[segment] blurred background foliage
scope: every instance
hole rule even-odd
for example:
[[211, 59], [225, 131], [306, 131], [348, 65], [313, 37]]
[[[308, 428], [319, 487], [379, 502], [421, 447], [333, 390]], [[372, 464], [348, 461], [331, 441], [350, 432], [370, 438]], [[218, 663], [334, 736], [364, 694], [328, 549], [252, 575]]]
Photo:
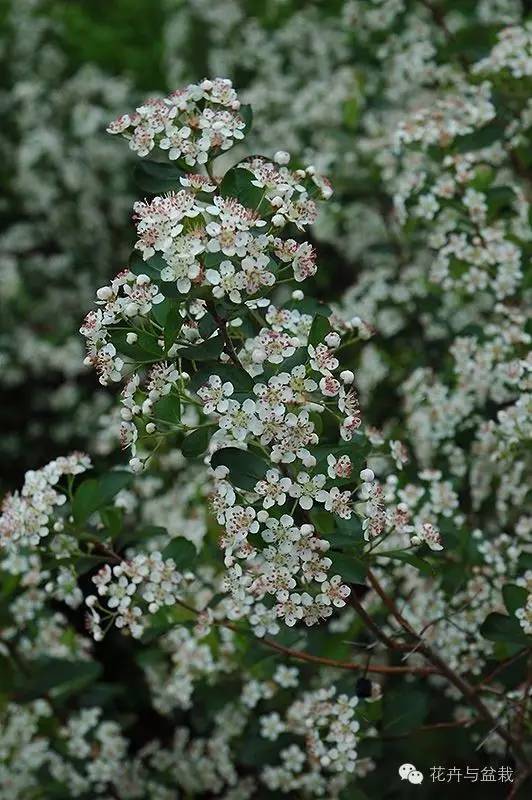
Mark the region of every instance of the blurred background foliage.
[[148, 3], [143, 0], [63, 0], [59, 2], [52, 0], [47, 5], [47, 12], [60, 26], [63, 45], [72, 69], [76, 69], [87, 63], [94, 63], [111, 75], [126, 77], [132, 81], [137, 89], [142, 92], [157, 90], [162, 92], [166, 87], [163, 38], [166, 17], [165, 10], [165, 0], [152, 0]]
[[[83, 350], [77, 330], [96, 288], [119, 270], [131, 244], [131, 200], [140, 193], [131, 180], [133, 156], [103, 132], [107, 121], [150, 94], [161, 94], [184, 82], [221, 72], [251, 96], [258, 117], [252, 133], [257, 149], [271, 151], [280, 147], [324, 158], [323, 170], [331, 173], [337, 194], [316, 228], [320, 269], [313, 290], [325, 299], [335, 299], [358, 278], [361, 286], [350, 302], [354, 310], [364, 294], [364, 278], [379, 262], [410, 265], [411, 255], [394, 235], [385, 166], [370, 154], [356, 151], [356, 140], [373, 135], [385, 113], [401, 115], [407, 103], [406, 94], [426, 91], [405, 77], [404, 95], [392, 95], [377, 51], [391, 35], [388, 28], [363, 37], [355, 24], [348, 30], [343, 13], [346, 3], [335, 0], [318, 2], [167, 0], [0, 0], [0, 105], [3, 121], [0, 133], [0, 176], [4, 193], [0, 206], [0, 399], [3, 421], [0, 442], [0, 491], [20, 485], [23, 472], [76, 447], [89, 447], [96, 461], [121, 457], [98, 435], [97, 419], [113, 405], [109, 396], [82, 366]], [[373, 391], [366, 418], [375, 425], [399, 412], [398, 383], [419, 364], [430, 364], [436, 371], [448, 358], [449, 341], [447, 319], [437, 320], [445, 332], [426, 337], [419, 309], [431, 318], [441, 300], [435, 290], [403, 303], [404, 317], [372, 340], [384, 363], [379, 391]], [[407, 3], [424, 37], [427, 24], [440, 62], [473, 61], [488, 52], [501, 25], [530, 11], [530, 3], [453, 0], [433, 5], [459, 20], [450, 38], [443, 36], [426, 3]], [[448, 763], [463, 764], [468, 743], [465, 732], [432, 731], [384, 740], [385, 759], [391, 764], [418, 758], [428, 763], [434, 753], [446, 752]], [[427, 714], [426, 696], [400, 690], [386, 702], [404, 705], [417, 723]], [[160, 717], [143, 721], [138, 736], [140, 743], [162, 723]], [[121, 650], [107, 664], [109, 683], [120, 677]], [[452, 706], [442, 695], [440, 717], [446, 719]], [[411, 789], [406, 784], [398, 787], [393, 797], [410, 797]], [[453, 789], [457, 796], [473, 797], [471, 787]], [[500, 788], [482, 787], [482, 797], [496, 796]], [[384, 791], [376, 774], [373, 797]], [[423, 267], [430, 255], [414, 252]], [[429, 797], [427, 784], [415, 794]], [[309, 88], [318, 92], [315, 110]], [[390, 294], [396, 276], [390, 266]], [[288, 96], [292, 107], [282, 108]], [[136, 701], [136, 688], [128, 697]]]
[[[436, 63], [470, 64], [493, 46], [498, 28], [527, 13], [529, 4], [513, 0], [447, 0], [443, 3], [405, 2], [405, 11], [387, 25], [368, 25], [369, 16], [378, 5], [334, 0], [307, 2], [276, 0], [150, 0], [1, 0], [0, 45], [2, 130], [0, 134], [0, 174], [5, 196], [0, 208], [0, 300], [4, 309], [0, 323], [0, 389], [5, 417], [0, 452], [0, 489], [18, 485], [24, 471], [74, 447], [84, 447], [91, 424], [110, 404], [107, 393], [96, 389], [82, 364], [83, 351], [77, 330], [96, 287], [119, 270], [131, 244], [130, 211], [132, 199], [140, 194], [125, 166], [132, 158], [104, 133], [106, 121], [150, 94], [161, 94], [184, 82], [215, 74], [227, 75], [255, 110], [252, 148], [270, 155], [280, 146], [293, 151], [331, 176], [337, 193], [320, 218], [314, 234], [319, 247], [320, 270], [312, 287], [323, 299], [335, 299], [378, 262], [395, 259], [398, 246], [393, 229], [385, 163], [359, 143], [378, 139], [379, 130], [400, 117], [412, 96], [428, 91], [431, 76], [405, 74], [397, 92], [392, 71], [401, 72], [401, 47], [419, 42], [434, 48]], [[410, 309], [409, 320], [386, 342], [390, 363], [408, 368], [414, 355], [407, 343], [422, 336], [416, 307]], [[393, 383], [371, 405], [372, 423], [379, 424], [398, 403]], [[424, 341], [435, 367], [445, 354], [437, 340]], [[442, 16], [453, 22], [452, 36], [446, 34]]]

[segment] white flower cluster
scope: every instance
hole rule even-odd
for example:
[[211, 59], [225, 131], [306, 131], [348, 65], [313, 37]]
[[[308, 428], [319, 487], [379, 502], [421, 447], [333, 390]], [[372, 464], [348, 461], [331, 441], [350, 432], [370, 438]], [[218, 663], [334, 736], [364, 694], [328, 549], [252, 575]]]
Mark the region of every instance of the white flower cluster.
[[518, 619], [521, 626], [526, 634], [532, 635], [532, 571], [528, 570], [523, 577], [517, 580], [517, 584], [527, 590], [527, 594], [526, 602], [524, 606], [516, 610], [515, 614]]
[[[418, 477], [420, 483], [400, 485], [398, 476], [393, 474], [389, 475], [384, 486], [374, 478], [371, 470], [364, 470], [369, 474], [359, 491], [359, 496], [363, 503], [359, 511], [363, 516], [363, 529], [366, 542], [384, 536], [388, 540], [391, 534], [401, 547], [401, 536], [408, 535], [413, 546], [426, 543], [431, 550], [438, 551], [443, 549], [442, 539], [437, 524], [440, 514], [447, 518], [457, 506], [458, 500], [449, 482], [440, 482], [441, 473], [428, 471], [422, 472]], [[430, 481], [429, 488], [422, 487], [421, 481]]]
[[[101, 393], [87, 392], [80, 340], [75, 330], [96, 285], [105, 279], [112, 259], [123, 259], [127, 253], [127, 212], [133, 197], [127, 174], [128, 148], [117, 148], [115, 142], [101, 134], [107, 120], [129, 101], [133, 90], [127, 79], [107, 74], [93, 62], [73, 61], [65, 50], [65, 32], [61, 21], [51, 18], [46, 0], [6, 0], [0, 34], [0, 66], [6, 79], [2, 100], [5, 124], [0, 135], [1, 158], [12, 165], [3, 183], [2, 230], [0, 237], [1, 276], [0, 281], [0, 388], [10, 406], [9, 423], [0, 440], [0, 450], [13, 475], [74, 448], [88, 449], [89, 421], [102, 412], [109, 400]], [[24, 402], [11, 402], [15, 395]]]
[[10, 703], [3, 709], [0, 717], [2, 725], [2, 747], [0, 751], [0, 785], [5, 797], [11, 800], [22, 800], [41, 790], [44, 775], [68, 791], [70, 797], [76, 797], [89, 793], [93, 797], [106, 797], [111, 785], [121, 780], [124, 760], [127, 756], [127, 742], [116, 721], [101, 719], [102, 711], [98, 707], [86, 708], [71, 715], [65, 725], [54, 734], [54, 712], [48, 701], [40, 699], [25, 705]]
[[472, 133], [495, 117], [495, 108], [491, 100], [490, 84], [486, 82], [478, 86], [466, 86], [462, 94], [451, 95], [444, 99], [438, 100], [434, 106], [417, 111], [406, 120], [398, 125], [395, 135], [395, 145], [398, 150], [403, 146], [417, 143], [426, 148], [432, 145], [448, 147], [457, 137]]
[[[329, 543], [315, 534], [314, 526], [306, 515], [316, 504], [342, 520], [352, 517], [352, 492], [341, 488], [351, 482], [351, 462], [348, 445], [360, 423], [357, 399], [351, 385], [354, 376], [348, 371], [339, 373], [339, 363], [334, 353], [340, 342], [340, 335], [331, 331], [316, 345], [309, 344], [310, 316], [306, 322], [299, 312], [269, 307], [265, 315], [271, 327], [265, 327], [245, 346], [257, 373], [259, 365], [261, 374], [269, 362], [275, 371], [267, 381], [253, 384], [255, 399], [247, 398], [241, 403], [232, 399], [234, 388], [229, 381], [224, 383], [214, 374], [198, 393], [204, 403], [204, 410], [217, 418], [218, 428], [213, 437], [217, 450], [233, 445], [259, 451], [266, 456], [263, 461], [264, 477], [259, 479], [251, 491], [242, 490], [234, 480], [230, 469], [220, 465], [215, 471], [215, 491], [213, 505], [218, 521], [226, 529], [221, 541], [228, 569], [227, 584], [235, 604], [233, 615], [247, 613], [258, 635], [277, 632], [276, 616], [292, 627], [300, 619], [311, 625], [331, 615], [333, 606], [342, 607], [350, 591], [338, 574], [327, 580], [332, 561], [327, 555]], [[311, 414], [326, 407], [336, 420], [337, 429], [345, 443], [325, 455], [326, 466], [320, 471], [312, 451], [322, 446]], [[302, 354], [302, 363], [285, 372], [284, 365], [298, 349]], [[316, 582], [320, 592], [314, 597], [307, 591], [298, 591], [298, 579], [304, 588]], [[276, 599], [271, 609], [263, 601], [270, 596]], [[295, 521], [297, 507], [304, 523]], [[269, 511], [279, 507], [280, 517]], [[241, 364], [248, 365], [241, 351]]]
[[[52, 461], [40, 470], [31, 470], [26, 473], [22, 491], [6, 495], [2, 503], [0, 518], [0, 546], [8, 550], [12, 549], [16, 551], [24, 547], [38, 545], [41, 538], [45, 537], [50, 533], [49, 522], [55, 508], [64, 504], [67, 500], [67, 495], [56, 488], [62, 477], [79, 475], [91, 467], [90, 457], [82, 453], [74, 453], [67, 457], [61, 457]], [[61, 523], [57, 522], [57, 529], [61, 530]]]
[[263, 781], [271, 791], [297, 792], [314, 796], [335, 796], [346, 784], [357, 766], [357, 750], [359, 723], [356, 717], [357, 698], [344, 695], [336, 695], [335, 687], [328, 689], [320, 689], [306, 693], [288, 707], [284, 721], [275, 713], [262, 720], [263, 737], [273, 738], [286, 731], [304, 739], [304, 746], [292, 744], [281, 750], [281, 765], [264, 767], [262, 774]]
[[109, 124], [107, 131], [112, 134], [120, 134], [128, 139], [130, 148], [141, 157], [145, 157], [155, 149], [166, 151], [170, 160], [182, 159], [187, 165], [203, 164], [218, 151], [226, 150], [244, 136], [245, 121], [239, 113], [240, 103], [229, 79], [205, 80], [198, 84], [191, 84], [172, 93], [166, 98], [149, 100], [130, 114], [124, 114]]
[[[111, 342], [108, 327], [116, 324], [120, 321], [148, 315], [153, 306], [162, 302], [164, 297], [148, 276], [143, 274], [135, 275], [126, 268], [115, 277], [109, 286], [101, 287], [97, 293], [97, 303], [101, 307], [88, 313], [80, 330], [87, 341], [87, 354], [85, 363], [94, 367], [99, 375], [100, 384], [107, 385], [109, 381], [116, 382], [121, 380], [124, 366], [124, 361], [117, 352], [115, 345]], [[128, 336], [128, 344], [134, 344], [138, 336], [132, 331]], [[154, 339], [156, 348], [158, 341]]]
[[514, 78], [520, 79], [532, 76], [532, 26], [529, 21], [525, 26], [512, 26], [505, 28], [498, 33], [498, 40], [488, 56], [475, 64], [473, 68], [473, 73], [485, 75], [492, 73], [500, 73], [508, 70]]
[[[172, 558], [163, 559], [161, 552], [155, 551], [148, 555], [139, 554], [112, 567], [107, 564], [91, 579], [97, 588], [97, 595], [86, 596], [86, 603], [89, 609], [87, 623], [95, 639], [99, 641], [113, 624], [129, 633], [135, 638], [140, 638], [144, 632], [146, 611], [153, 615], [162, 607], [174, 605], [182, 589], [183, 576], [176, 568], [175, 563]], [[105, 607], [100, 602], [98, 597], [105, 598]]]
[[[289, 171], [289, 154], [279, 151], [272, 162], [256, 157], [240, 163], [221, 180], [221, 190], [234, 178], [249, 176], [251, 190], [258, 193], [254, 211], [240, 204], [241, 181], [232, 194], [219, 194], [204, 202], [202, 195], [216, 187], [209, 177], [191, 174], [182, 179], [183, 190], [135, 206], [139, 247], [150, 269], [159, 253], [165, 266], [159, 268], [162, 282], [177, 280], [177, 292], [186, 295], [177, 312], [181, 318], [177, 336], [170, 348], [159, 322], [165, 320], [153, 306], [173, 304], [146, 276], [123, 271], [110, 285], [97, 290], [99, 309], [88, 316], [81, 332], [89, 339], [89, 361], [95, 365], [103, 382], [120, 379], [125, 359], [134, 360], [114, 332], [117, 322], [126, 323], [126, 344], [143, 346], [150, 351], [150, 360], [139, 358], [122, 394], [122, 442], [133, 450], [132, 469], [142, 468], [143, 460], [135, 455], [141, 424], [143, 438], [166, 435], [157, 414], [157, 401], [166, 395], [184, 407], [198, 405], [186, 385], [188, 376], [174, 358], [180, 355], [179, 345], [208, 343], [214, 329], [205, 324], [211, 316], [224, 343], [220, 361], [230, 369], [244, 370], [252, 380], [245, 398], [237, 400], [235, 384], [213, 372], [197, 392], [205, 411], [217, 424], [210, 451], [236, 446], [261, 459], [261, 472], [254, 486], [244, 491], [223, 466], [216, 468], [213, 508], [225, 531], [221, 539], [227, 569], [226, 586], [233, 600], [232, 617], [246, 616], [260, 635], [277, 632], [280, 617], [290, 626], [303, 619], [310, 626], [344, 606], [350, 590], [331, 569], [328, 540], [317, 536], [309, 514], [315, 504], [338, 520], [350, 520], [353, 514], [352, 460], [362, 443], [360, 410], [352, 372], [341, 368], [338, 356], [343, 340], [325, 316], [315, 317], [296, 308], [304, 296], [298, 289], [289, 308], [270, 304], [264, 294], [291, 263], [294, 278], [299, 281], [315, 273], [315, 256], [311, 245], [271, 234], [269, 225], [279, 229], [289, 223], [301, 229], [316, 218], [316, 205], [309, 192], [329, 197], [330, 185], [311, 168]], [[242, 326], [242, 320], [220, 320], [215, 303], [227, 297], [235, 303], [259, 293], [258, 298], [245, 302], [259, 331]], [[321, 442], [315, 414], [329, 414], [334, 432]], [[181, 417], [169, 430], [193, 430], [199, 422], [195, 412], [185, 419]], [[418, 530], [418, 541], [439, 542], [437, 531], [429, 526]], [[348, 341], [362, 334], [362, 321], [341, 327]], [[396, 441], [391, 449], [398, 464], [404, 458], [402, 446]], [[145, 386], [140, 380], [146, 362], [152, 365]], [[194, 361], [192, 347], [182, 351]], [[212, 299], [205, 299], [205, 288], [212, 292]], [[320, 466], [314, 453], [322, 453]]]
[[291, 223], [302, 229], [316, 219], [316, 205], [309, 192], [319, 193], [326, 198], [331, 192], [328, 183], [311, 168], [290, 171], [286, 166], [256, 158], [239, 163], [234, 169], [238, 176], [240, 170], [251, 173], [251, 185], [258, 195], [251, 200], [253, 207], [247, 207], [231, 195], [215, 194], [208, 200], [203, 199], [206, 192], [213, 193], [218, 186], [210, 178], [193, 174], [179, 179], [184, 189], [154, 198], [149, 202], [136, 202], [134, 208], [138, 239], [135, 246], [140, 251], [145, 262], [158, 253], [162, 259], [160, 277], [163, 282], [174, 282], [182, 295], [188, 293], [193, 285], [197, 289], [203, 286], [210, 288], [215, 299], [227, 298], [238, 305], [246, 298], [274, 285], [278, 275], [291, 266], [295, 279], [301, 282], [315, 273], [315, 253], [309, 242], [299, 243], [292, 239], [282, 241], [271, 231]]

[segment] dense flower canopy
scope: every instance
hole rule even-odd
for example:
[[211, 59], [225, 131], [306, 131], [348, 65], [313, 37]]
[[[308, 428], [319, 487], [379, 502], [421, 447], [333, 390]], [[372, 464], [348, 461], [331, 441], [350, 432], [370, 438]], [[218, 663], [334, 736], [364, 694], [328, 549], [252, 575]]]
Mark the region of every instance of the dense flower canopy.
[[[517, 2], [415, 3], [397, 0], [328, 4], [275, 4], [262, 15], [246, 0], [169, 4], [164, 55], [173, 90], [147, 100], [105, 75], [67, 79], [52, 51], [32, 55], [50, 65], [38, 86], [17, 73], [11, 112], [26, 141], [9, 188], [14, 212], [22, 218], [0, 239], [8, 307], [3, 379], [11, 388], [42, 374], [42, 402], [53, 421], [50, 438], [84, 447], [26, 471], [21, 487], [5, 494], [0, 515], [0, 677], [0, 798], [224, 798], [322, 797], [339, 800], [397, 796], [400, 764], [416, 764], [406, 783], [429, 782], [431, 764], [459, 764], [493, 771], [503, 797], [526, 797], [530, 784], [532, 597], [530, 482], [531, 399], [530, 248], [532, 30]], [[26, 115], [45, 82], [53, 84], [48, 135]], [[22, 285], [30, 302], [45, 281], [47, 288], [34, 316], [16, 323]], [[66, 314], [50, 340], [40, 334], [41, 315], [50, 320], [63, 303]], [[198, 41], [203, 45], [209, 78], [196, 74]], [[68, 225], [64, 214], [79, 202], [88, 211]], [[12, 23], [36, 10], [25, 2], [12, 9]], [[59, 163], [54, 135], [69, 130]], [[45, 170], [36, 152], [48, 141], [50, 164]], [[43, 170], [39, 187], [29, 188], [32, 169]], [[137, 190], [126, 179], [128, 151]]]

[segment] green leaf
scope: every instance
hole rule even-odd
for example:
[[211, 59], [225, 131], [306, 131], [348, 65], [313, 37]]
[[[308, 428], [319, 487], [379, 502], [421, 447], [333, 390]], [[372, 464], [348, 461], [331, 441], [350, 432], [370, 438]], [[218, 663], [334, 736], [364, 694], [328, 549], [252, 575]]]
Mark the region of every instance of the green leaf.
[[312, 323], [308, 339], [309, 343], [315, 346], [323, 342], [327, 334], [331, 332], [331, 326], [329, 320], [324, 316], [320, 314], [316, 314]]
[[315, 528], [316, 534], [321, 538], [328, 538], [335, 528], [335, 523], [333, 515], [326, 511], [313, 509], [309, 513], [311, 521]]
[[[219, 189], [221, 195], [225, 197], [234, 197], [243, 205], [248, 208], [253, 209], [257, 209], [264, 195], [265, 190], [253, 185], [254, 176], [249, 170], [237, 164], [228, 170], [224, 176]], [[244, 162], [239, 163], [243, 163], [249, 159], [245, 158]]]
[[512, 644], [521, 644], [525, 645], [530, 644], [532, 638], [527, 636], [521, 627], [517, 618], [508, 616], [495, 612], [488, 615], [480, 627], [480, 633], [486, 639], [496, 642], [502, 642]]
[[502, 591], [504, 602], [506, 609], [510, 615], [514, 615], [517, 609], [525, 607], [526, 605], [528, 594], [526, 588], [513, 584], [507, 584], [503, 587]]
[[489, 219], [493, 220], [503, 215], [514, 207], [516, 199], [515, 193], [512, 187], [508, 186], [495, 186], [485, 191], [489, 214]]
[[179, 396], [172, 394], [168, 394], [160, 399], [155, 405], [154, 410], [154, 416], [155, 418], [174, 425], [181, 421], [181, 405]]
[[186, 436], [181, 444], [181, 451], [186, 458], [194, 458], [204, 453], [207, 449], [212, 432], [212, 426], [205, 426], [197, 429]]
[[193, 544], [185, 538], [180, 537], [172, 540], [162, 551], [162, 555], [164, 559], [173, 559], [178, 569], [183, 570], [192, 568], [197, 560], [197, 551]]
[[159, 281], [160, 279], [160, 271], [163, 265], [161, 262], [160, 257], [156, 255], [145, 261], [138, 250], [134, 250], [130, 256], [128, 265], [131, 272], [136, 275], [147, 274], [151, 279]]
[[203, 339], [208, 339], [214, 332], [218, 328], [218, 324], [210, 313], [206, 313], [200, 320], [198, 325], [198, 329]]
[[168, 315], [170, 311], [174, 306], [174, 301], [168, 298], [167, 297], [164, 301], [153, 306], [151, 310], [151, 316], [155, 322], [164, 328]]
[[147, 160], [143, 160], [136, 164], [134, 171], [134, 178], [135, 182], [139, 188], [152, 194], [165, 193], [174, 190], [178, 190], [182, 188], [180, 181], [180, 177], [185, 173], [174, 164], [155, 162]]
[[236, 365], [217, 362], [211, 366], [200, 369], [192, 377], [189, 385], [192, 391], [197, 392], [200, 387], [208, 383], [210, 375], [217, 375], [224, 382], [229, 382], [233, 385], [234, 391], [231, 397], [239, 402], [243, 402], [246, 399], [253, 396], [253, 390], [254, 382], [252, 377], [242, 368]]
[[181, 348], [179, 349], [178, 354], [181, 357], [196, 361], [214, 360], [218, 358], [223, 349], [224, 343], [222, 336], [218, 335], [199, 344]]
[[253, 490], [257, 482], [263, 479], [270, 466], [266, 460], [260, 456], [250, 451], [243, 450], [236, 448], [225, 448], [215, 452], [211, 459], [211, 466], [215, 468], [222, 465], [229, 468], [231, 478], [231, 482], [239, 488], [246, 490]]
[[169, 308], [164, 325], [164, 340], [165, 350], [168, 351], [175, 342], [183, 324], [184, 320], [180, 313], [179, 305], [173, 305]]
[[458, 138], [456, 144], [456, 148], [457, 152], [461, 153], [478, 150], [490, 146], [504, 137], [505, 125], [497, 121], [492, 121], [480, 129], [465, 135]]
[[334, 548], [342, 551], [346, 551], [350, 554], [354, 550], [359, 551], [364, 542], [364, 538], [361, 521], [358, 516], [353, 515], [349, 520], [339, 518], [335, 518], [335, 523], [334, 530], [325, 536]]
[[111, 340], [120, 354], [137, 362], [151, 361], [162, 358], [164, 354], [159, 344], [156, 336], [143, 332], [137, 332], [137, 340], [131, 344], [127, 342], [127, 331], [111, 330]]
[[354, 556], [334, 551], [329, 551], [328, 556], [332, 561], [331, 572], [339, 574], [347, 582], [364, 584], [367, 572], [367, 564]]
[[82, 523], [93, 513], [108, 505], [116, 494], [131, 483], [133, 477], [131, 473], [125, 472], [113, 471], [98, 479], [91, 478], [82, 482], [75, 493], [72, 505], [72, 512], [76, 523]]
[[119, 508], [112, 507], [101, 511], [101, 519], [106, 528], [106, 534], [112, 538], [114, 538], [119, 535], [122, 527], [123, 517], [123, 511]]
[[123, 471], [111, 471], [99, 479], [100, 490], [103, 503], [109, 503], [117, 493], [131, 484], [133, 477], [131, 473]]
[[411, 565], [424, 574], [429, 575], [434, 575], [435, 571], [431, 564], [416, 554], [398, 550], [396, 551], [389, 551], [377, 552], [373, 554], [375, 558], [379, 558], [384, 557], [400, 561]]
[[65, 696], [78, 691], [98, 678], [101, 672], [101, 666], [95, 661], [76, 661], [60, 658], [42, 657], [32, 661], [32, 672], [31, 676], [20, 675], [20, 690], [24, 695], [26, 699], [41, 697], [48, 692], [56, 697]]
[[80, 523], [84, 521], [93, 513], [97, 510], [100, 504], [99, 484], [97, 479], [92, 478], [83, 481], [77, 489], [72, 502], [72, 511], [75, 522]]
[[385, 693], [383, 701], [383, 729], [387, 735], [399, 736], [408, 732], [422, 724], [428, 712], [428, 699], [426, 694], [420, 691], [403, 688], [399, 690], [392, 690]]
[[239, 113], [245, 124], [243, 132], [245, 136], [249, 132], [252, 126], [253, 118], [252, 106], [248, 104], [244, 104], [240, 106]]

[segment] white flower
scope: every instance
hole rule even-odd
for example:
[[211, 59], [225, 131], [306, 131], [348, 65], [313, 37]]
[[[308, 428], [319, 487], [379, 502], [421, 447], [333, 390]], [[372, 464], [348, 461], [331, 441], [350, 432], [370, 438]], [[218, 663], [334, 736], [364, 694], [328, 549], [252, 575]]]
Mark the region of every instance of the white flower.
[[248, 398], [242, 404], [233, 400], [229, 400], [227, 412], [220, 419], [219, 424], [221, 429], [228, 431], [236, 441], [244, 441], [250, 433], [256, 436], [260, 436], [264, 429], [263, 422], [258, 418], [256, 402]]
[[299, 505], [305, 510], [311, 509], [315, 499], [319, 502], [325, 502], [328, 496], [323, 489], [326, 480], [325, 475], [319, 474], [311, 478], [307, 473], [302, 472], [297, 475], [297, 483], [292, 484], [289, 491], [290, 496], [298, 499]]
[[212, 269], [207, 269], [205, 275], [206, 279], [213, 287], [213, 296], [217, 298], [223, 298], [226, 294], [233, 303], [240, 304], [242, 301], [241, 291], [245, 284], [243, 273], [236, 273], [234, 265], [229, 260], [224, 260], [219, 265], [218, 270]]
[[276, 617], [276, 613], [273, 609], [269, 609], [261, 603], [257, 603], [252, 608], [249, 618], [250, 624], [252, 625], [254, 634], [260, 638], [267, 634], [272, 635], [276, 635], [280, 630]]
[[305, 607], [312, 605], [312, 598], [308, 593], [304, 592], [301, 594], [296, 592], [290, 594], [288, 598], [275, 606], [275, 610], [278, 617], [283, 617], [286, 625], [293, 628], [297, 621], [303, 619]]
[[333, 479], [338, 478], [345, 479], [351, 477], [352, 467], [352, 463], [348, 455], [341, 455], [338, 460], [332, 453], [327, 456], [328, 470], [328, 476]]
[[437, 528], [429, 522], [423, 522], [416, 525], [415, 534], [411, 539], [412, 544], [417, 545], [425, 542], [431, 550], [438, 551], [442, 550], [443, 546], [440, 534]]
[[325, 505], [325, 509], [336, 514], [342, 518], [346, 519], [350, 519], [352, 514], [351, 495], [349, 491], [341, 492], [338, 487], [332, 487], [327, 494], [326, 492]]
[[321, 343], [315, 347], [312, 345], [308, 345], [308, 351], [312, 368], [326, 376], [330, 375], [339, 365], [338, 359], [333, 354], [331, 349], [325, 344]]
[[272, 679], [280, 686], [283, 688], [290, 688], [297, 687], [299, 680], [299, 670], [295, 667], [288, 667], [283, 664], [281, 664], [277, 667]]
[[340, 575], [335, 575], [328, 581], [324, 581], [321, 585], [321, 592], [317, 598], [317, 602], [327, 605], [332, 604], [337, 607], [344, 607], [346, 598], [350, 595], [351, 591], [349, 587], [343, 584]]
[[361, 423], [361, 419], [359, 415], [350, 415], [343, 420], [341, 425], [340, 432], [341, 438], [345, 441], [351, 441], [355, 432], [360, 427]]
[[197, 392], [204, 404], [204, 412], [211, 415], [215, 410], [221, 413], [225, 413], [229, 407], [229, 399], [234, 391], [233, 385], [229, 382], [222, 382], [219, 376], [215, 375], [211, 375], [208, 380], [209, 383], [199, 388]]
[[340, 390], [341, 385], [336, 379], [329, 375], [324, 377], [320, 379], [319, 386], [320, 390], [324, 396], [329, 397], [333, 397], [337, 395]]
[[286, 727], [277, 712], [273, 712], [260, 718], [261, 734], [262, 737], [273, 741], [277, 740], [278, 736], [286, 730]]
[[282, 554], [291, 554], [293, 550], [293, 545], [301, 538], [301, 532], [294, 524], [293, 518], [289, 515], [283, 514], [280, 519], [269, 517], [266, 521], [266, 527], [262, 532], [262, 537], [265, 542], [274, 544], [277, 551]]
[[257, 482], [254, 491], [265, 499], [263, 501], [263, 506], [266, 510], [276, 504], [282, 506], [286, 500], [286, 492], [289, 491], [292, 484], [291, 479], [287, 477], [282, 477], [278, 470], [271, 469], [266, 472], [265, 479]]
[[369, 469], [370, 468], [366, 468], [361, 471], [359, 476], [362, 481], [365, 482], [371, 483], [375, 478], [375, 474], [374, 474], [373, 470]]

